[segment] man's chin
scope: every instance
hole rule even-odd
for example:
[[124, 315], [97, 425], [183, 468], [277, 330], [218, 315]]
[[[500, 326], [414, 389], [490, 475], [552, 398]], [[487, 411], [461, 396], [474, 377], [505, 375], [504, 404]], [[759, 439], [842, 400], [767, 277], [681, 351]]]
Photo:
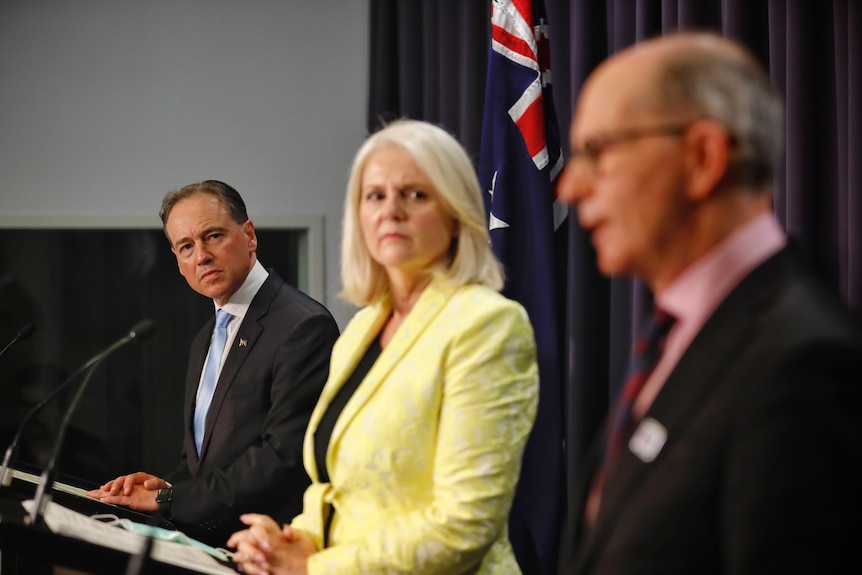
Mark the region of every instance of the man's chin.
[[614, 277], [626, 275], [629, 271], [622, 261], [606, 253], [604, 255], [600, 250], [597, 254], [597, 267], [602, 274], [608, 277]]
[[220, 301], [222, 297], [225, 292], [221, 289], [217, 289], [213, 286], [200, 285], [195, 291], [201, 295], [208, 298], [216, 301]]

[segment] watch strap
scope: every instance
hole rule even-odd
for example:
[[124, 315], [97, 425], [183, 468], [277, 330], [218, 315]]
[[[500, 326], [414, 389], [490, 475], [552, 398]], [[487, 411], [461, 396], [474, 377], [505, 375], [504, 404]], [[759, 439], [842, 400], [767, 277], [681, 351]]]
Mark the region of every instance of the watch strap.
[[173, 487], [166, 487], [158, 490], [156, 500], [160, 514], [167, 518], [170, 517], [170, 511], [173, 498]]

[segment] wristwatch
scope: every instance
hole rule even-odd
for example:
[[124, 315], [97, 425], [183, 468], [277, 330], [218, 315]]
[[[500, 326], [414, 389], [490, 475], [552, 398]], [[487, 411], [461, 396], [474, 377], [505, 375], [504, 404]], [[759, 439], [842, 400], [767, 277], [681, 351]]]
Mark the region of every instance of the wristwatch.
[[156, 500], [160, 512], [164, 517], [169, 518], [171, 505], [173, 498], [173, 487], [166, 487], [158, 490]]

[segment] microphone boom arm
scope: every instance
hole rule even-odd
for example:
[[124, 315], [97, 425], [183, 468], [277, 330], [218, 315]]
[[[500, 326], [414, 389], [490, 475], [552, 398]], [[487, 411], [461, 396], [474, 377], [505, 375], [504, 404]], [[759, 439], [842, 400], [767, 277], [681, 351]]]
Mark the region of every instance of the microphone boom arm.
[[[63, 441], [66, 429], [83, 392], [97, 366], [116, 350], [134, 340], [142, 340], [149, 336], [154, 329], [154, 323], [150, 320], [143, 320], [137, 324], [122, 338], [92, 358], [76, 370], [73, 374], [54, 389], [40, 402], [28, 412], [19, 426], [12, 441], [6, 450], [0, 474], [0, 490], [11, 485], [13, 473], [11, 467], [17, 457], [18, 445], [23, 429], [33, 416], [44, 408], [46, 404], [63, 391], [82, 373], [87, 372], [71, 404], [67, 410], [61, 423], [57, 441], [39, 487], [39, 491], [45, 491], [46, 474], [51, 476], [51, 480], [47, 484], [47, 488], [52, 486], [56, 459]], [[37, 500], [37, 505], [33, 508], [39, 512], [32, 515], [33, 520], [37, 520], [41, 515], [40, 505], [44, 508], [44, 504]], [[33, 332], [34, 328], [23, 336], [25, 337]]]
[[44, 516], [44, 509], [51, 497], [45, 494], [53, 485], [57, 474], [57, 467], [56, 462], [63, 444], [66, 430], [73, 415], [78, 403], [92, 376], [98, 366], [115, 347], [113, 347], [97, 357], [97, 361], [93, 362], [77, 390], [61, 422], [56, 440], [49, 460], [45, 469], [42, 474], [34, 499], [34, 504], [29, 515], [29, 524], [34, 525]]
[[107, 354], [114, 349], [108, 351], [102, 352], [77, 369], [74, 373], [55, 388], [25, 415], [5, 453], [1, 469], [0, 467], [0, 488], [11, 486], [12, 478], [12, 472], [11, 468], [12, 462], [17, 459], [18, 449], [18, 444], [23, 430], [32, 417], [42, 410], [52, 399], [67, 389], [69, 386], [81, 373], [97, 364]]

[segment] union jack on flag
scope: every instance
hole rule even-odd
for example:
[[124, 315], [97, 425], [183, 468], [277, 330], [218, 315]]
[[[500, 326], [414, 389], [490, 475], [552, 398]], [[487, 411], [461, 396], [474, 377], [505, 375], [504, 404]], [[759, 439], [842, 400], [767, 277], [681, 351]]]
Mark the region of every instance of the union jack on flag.
[[564, 164], [552, 95], [547, 21], [541, 0], [494, 0], [491, 7], [492, 44], [490, 49], [478, 176], [486, 191], [492, 247], [504, 266], [507, 278], [504, 294], [522, 304], [530, 316], [536, 336], [540, 379], [539, 412], [524, 455], [522, 471], [510, 518], [510, 539], [524, 575], [555, 573], [563, 494], [563, 424], [564, 340], [567, 208], [556, 199], [555, 184]]

